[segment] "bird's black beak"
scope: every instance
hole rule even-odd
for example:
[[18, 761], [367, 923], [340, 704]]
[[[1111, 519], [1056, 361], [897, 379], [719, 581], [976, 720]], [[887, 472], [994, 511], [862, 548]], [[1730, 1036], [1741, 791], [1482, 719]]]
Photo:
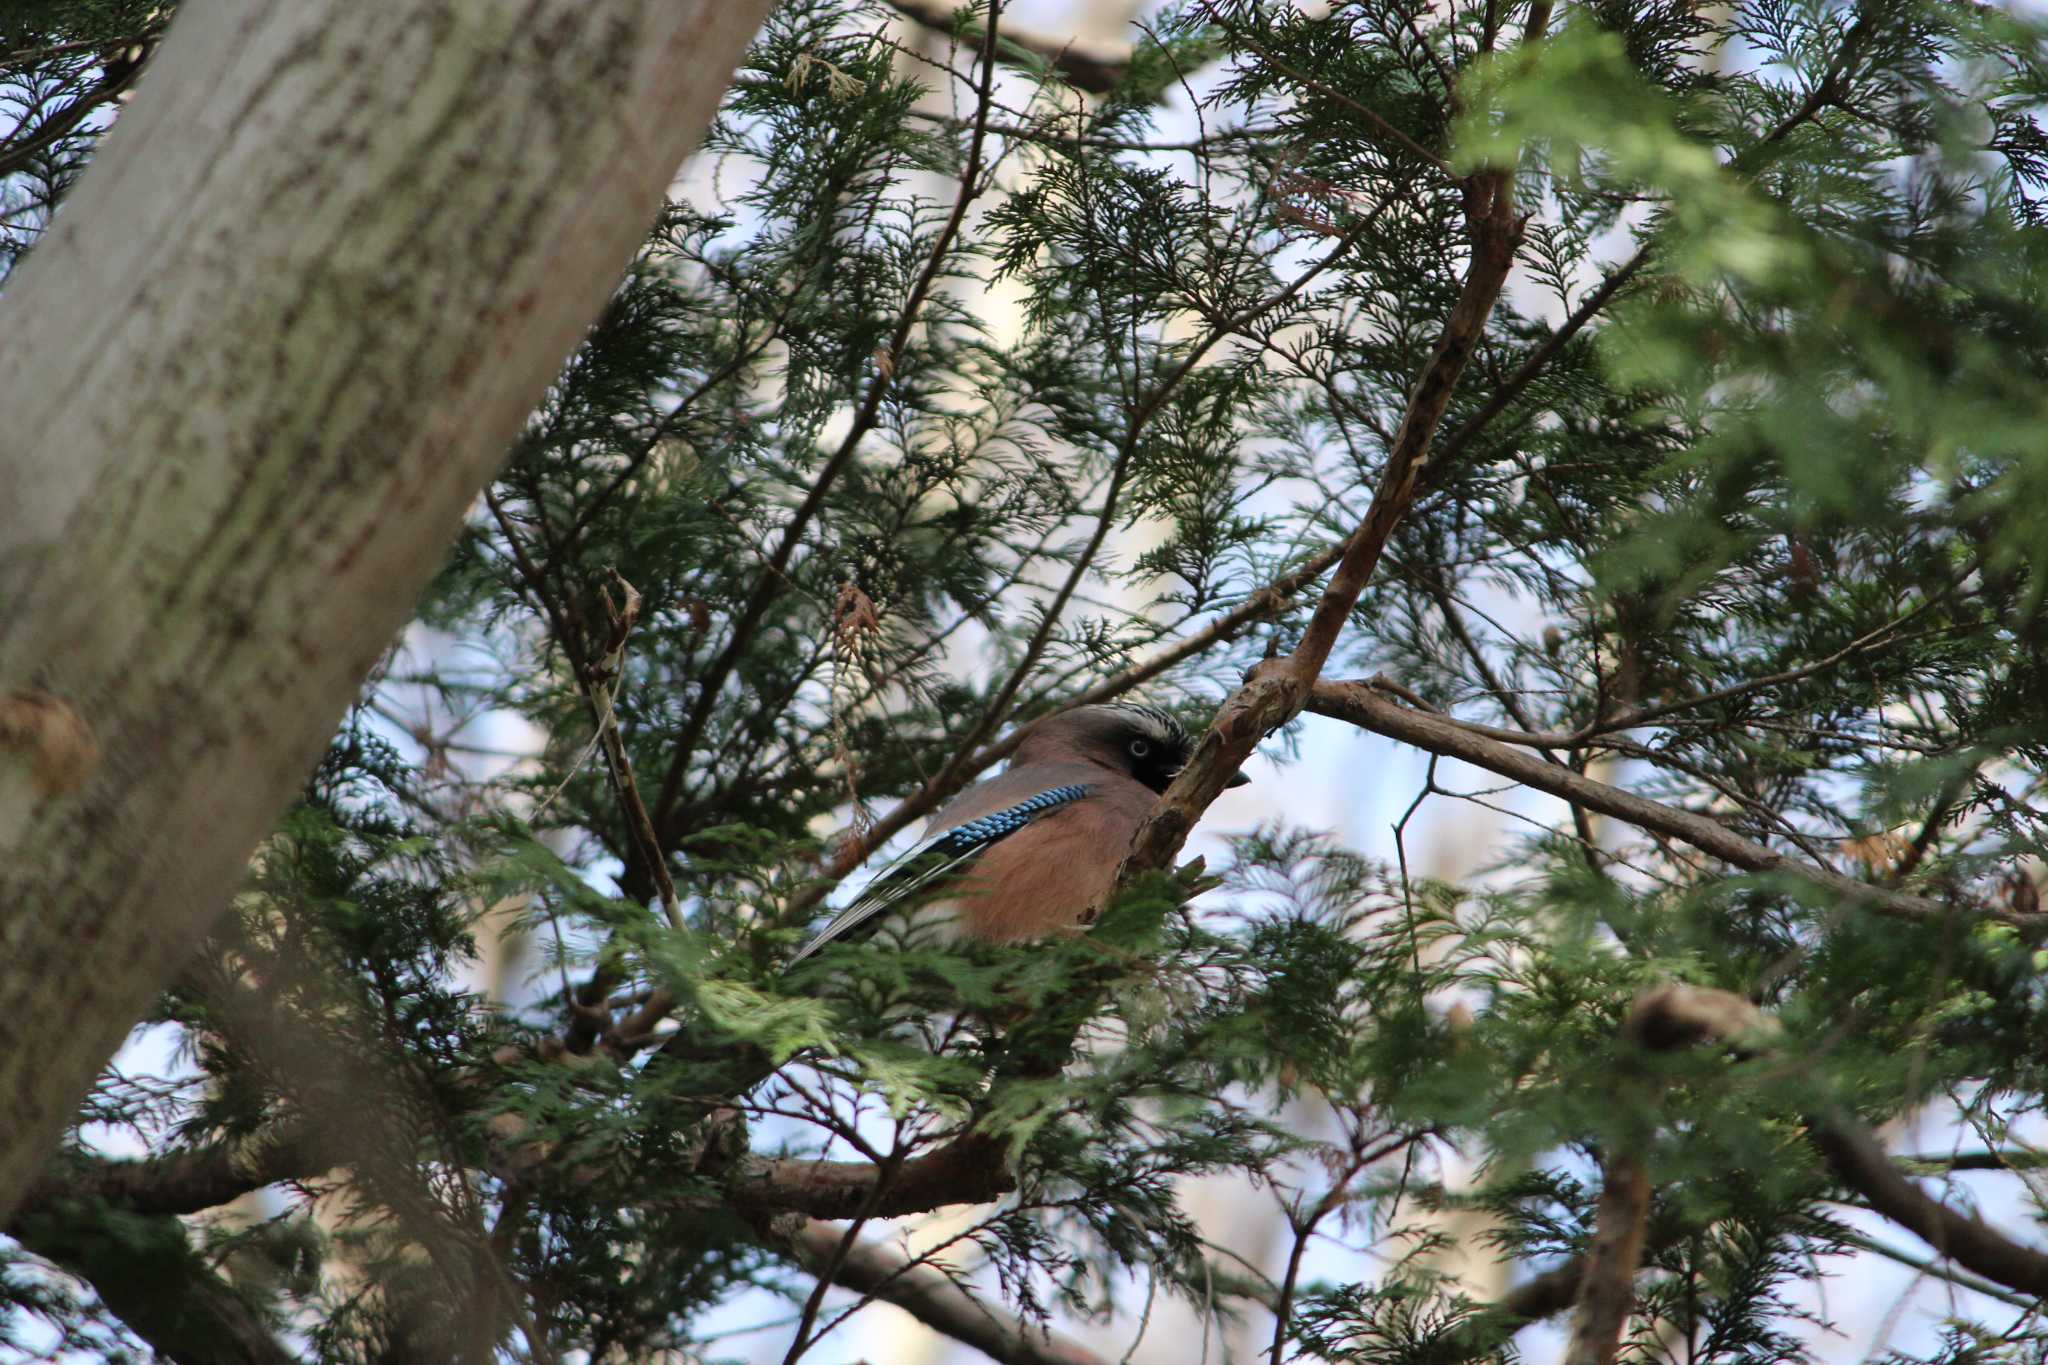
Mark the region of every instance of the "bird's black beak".
[[1251, 784], [1251, 779], [1241, 772], [1236, 774], [1225, 783], [1225, 789], [1240, 787]]

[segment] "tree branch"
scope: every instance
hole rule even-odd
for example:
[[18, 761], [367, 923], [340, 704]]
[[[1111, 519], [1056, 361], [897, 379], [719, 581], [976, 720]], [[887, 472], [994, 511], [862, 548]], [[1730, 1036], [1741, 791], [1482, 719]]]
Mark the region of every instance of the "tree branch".
[[892, 1172], [873, 1163], [774, 1159], [747, 1162], [727, 1189], [732, 1206], [746, 1213], [769, 1214], [793, 1211], [828, 1220], [844, 1220], [860, 1215], [891, 1217], [924, 1212], [949, 1205], [990, 1202], [1015, 1188], [1015, 1177], [1007, 1170], [1002, 1142], [970, 1130], [929, 1154], [905, 1161]]
[[[1394, 530], [1413, 504], [1430, 459], [1431, 442], [1503, 288], [1521, 239], [1522, 223], [1515, 213], [1512, 166], [1481, 168], [1461, 182], [1472, 255], [1461, 290], [1408, 402], [1364, 520], [1347, 540], [1332, 576], [1293, 654], [1258, 665], [1222, 707], [1188, 763], [1135, 836], [1118, 874], [1120, 885], [1135, 871], [1164, 868], [1178, 851], [1192, 827], [1264, 736], [1298, 714]], [[1533, 0], [1527, 31], [1532, 42], [1547, 28], [1551, 0]]]
[[[1653, 1195], [1647, 1155], [1664, 1086], [1661, 1080], [1630, 1067], [1618, 1080], [1619, 1127], [1602, 1161], [1604, 1181], [1575, 1299], [1576, 1312], [1564, 1365], [1612, 1365], [1634, 1304], [1634, 1281], [1642, 1261]], [[1635, 1051], [1667, 1051], [1711, 1041], [1729, 1042], [1764, 1031], [1768, 1026], [1755, 1006], [1731, 993], [1670, 983], [1640, 992], [1623, 1026], [1623, 1038]]]
[[1317, 682], [1310, 692], [1307, 709], [1413, 745], [1440, 756], [1454, 758], [1611, 817], [1677, 839], [1747, 872], [1791, 875], [1842, 900], [1885, 915], [1917, 921], [1939, 920], [1959, 915], [1984, 915], [2036, 933], [2048, 933], [2048, 914], [2020, 912], [2003, 908], [1952, 904], [1876, 886], [1788, 856], [1746, 838], [1707, 817], [1672, 808], [1572, 772], [1481, 733], [1462, 722], [1405, 707], [1378, 696], [1369, 681]]
[[[1103, 1365], [1100, 1358], [1077, 1343], [1030, 1326], [1014, 1316], [991, 1307], [940, 1270], [868, 1243], [854, 1242], [831, 1268], [831, 1282], [901, 1308], [931, 1329], [973, 1347], [1002, 1365]], [[820, 1220], [804, 1220], [784, 1243], [797, 1260], [814, 1274], [821, 1273], [840, 1249], [842, 1231]]]
[[1911, 1166], [1932, 1166], [1952, 1172], [1988, 1171], [2004, 1172], [2037, 1169], [2048, 1164], [2048, 1153], [2020, 1149], [1963, 1151], [1951, 1154], [1931, 1153], [1899, 1155], [1895, 1161]]
[[[1975, 1216], [1963, 1214], [1926, 1195], [1898, 1169], [1874, 1134], [1852, 1115], [1841, 1111], [1806, 1119], [1809, 1135], [1837, 1179], [1863, 1196], [1874, 1211], [1914, 1233], [1944, 1257], [1989, 1280], [2039, 1298], [2048, 1298], [2048, 1253], [2013, 1242]], [[1672, 983], [1640, 996], [1630, 1021], [1653, 1046], [1672, 1046], [1671, 1040], [1738, 1042], [1770, 1025], [1751, 1003], [1729, 992]]]
[[1620, 290], [1641, 270], [1651, 255], [1652, 247], [1646, 243], [1604, 276], [1600, 284], [1587, 296], [1568, 318], [1528, 355], [1506, 382], [1495, 389], [1482, 407], [1445, 438], [1438, 450], [1438, 468], [1442, 468], [1515, 401], [1585, 325], [1606, 308]]
[[315, 1176], [336, 1162], [320, 1154], [308, 1128], [281, 1128], [252, 1141], [215, 1143], [141, 1161], [94, 1159], [78, 1154], [62, 1154], [30, 1189], [22, 1205], [24, 1213], [79, 1199], [97, 1199], [134, 1213], [149, 1215], [188, 1215], [224, 1205], [266, 1186]]
[[302, 1131], [281, 1130], [252, 1143], [219, 1143], [145, 1161], [112, 1161], [67, 1152], [33, 1185], [4, 1230], [24, 1248], [88, 1282], [113, 1314], [166, 1359], [197, 1365], [285, 1365], [298, 1359], [281, 1344], [260, 1308], [212, 1270], [195, 1252], [178, 1217], [222, 1205], [272, 1183], [312, 1176], [325, 1167]]
[[1648, 1168], [1639, 1151], [1616, 1150], [1603, 1162], [1604, 1182], [1596, 1209], [1594, 1230], [1575, 1299], [1576, 1314], [1564, 1365], [1611, 1365], [1633, 1304], [1635, 1275], [1640, 1265], [1651, 1198]]
[[89, 1205], [61, 1209], [46, 1207], [16, 1217], [6, 1229], [24, 1248], [87, 1282], [111, 1312], [163, 1358], [185, 1365], [293, 1365], [300, 1358], [283, 1345], [260, 1309], [211, 1268], [192, 1246], [184, 1225], [171, 1216], [127, 1217], [105, 1207]]
[[987, 55], [992, 44], [1000, 60], [1004, 46], [1013, 46], [1044, 60], [1073, 87], [1092, 94], [1104, 94], [1113, 90], [1127, 72], [1132, 54], [1131, 45], [1049, 34], [1007, 23], [994, 26], [992, 34], [986, 29], [955, 26], [956, 8], [942, 0], [890, 0], [891, 7], [923, 26], [970, 44], [975, 53]]
[[2038, 1298], [2048, 1298], [2048, 1254], [2011, 1241], [1976, 1217], [1959, 1212], [1925, 1194], [1895, 1166], [1874, 1134], [1844, 1113], [1810, 1122], [1809, 1135], [1836, 1177], [1863, 1197], [1876, 1212], [1914, 1233], [1943, 1256], [1988, 1279]]
[[1463, 1362], [1493, 1358], [1500, 1346], [1521, 1329], [1569, 1309], [1575, 1301], [1584, 1274], [1586, 1257], [1579, 1256], [1529, 1279], [1490, 1304], [1480, 1305], [1419, 1346], [1417, 1357], [1427, 1365], [1459, 1365]]

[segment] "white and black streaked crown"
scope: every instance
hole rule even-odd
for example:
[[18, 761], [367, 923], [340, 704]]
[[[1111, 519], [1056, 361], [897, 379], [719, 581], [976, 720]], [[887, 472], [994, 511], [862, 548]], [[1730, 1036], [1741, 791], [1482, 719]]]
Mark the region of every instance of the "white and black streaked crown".
[[1134, 728], [1155, 740], [1162, 749], [1184, 756], [1192, 750], [1194, 741], [1191, 735], [1173, 714], [1160, 708], [1134, 702], [1114, 702], [1105, 705], [1105, 709], [1114, 712]]

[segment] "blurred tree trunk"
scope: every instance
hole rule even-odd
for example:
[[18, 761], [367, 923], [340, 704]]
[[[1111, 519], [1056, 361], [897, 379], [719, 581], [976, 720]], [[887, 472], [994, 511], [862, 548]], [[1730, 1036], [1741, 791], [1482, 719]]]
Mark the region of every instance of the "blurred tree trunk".
[[12, 1207], [96, 1073], [233, 891], [249, 853], [297, 788], [359, 684], [409, 613], [478, 490], [632, 256], [677, 165], [700, 138], [769, 0], [306, 0], [195, 0], [178, 16], [137, 97], [0, 305], [0, 966], [0, 1102], [9, 1116], [0, 1155], [0, 1217]]

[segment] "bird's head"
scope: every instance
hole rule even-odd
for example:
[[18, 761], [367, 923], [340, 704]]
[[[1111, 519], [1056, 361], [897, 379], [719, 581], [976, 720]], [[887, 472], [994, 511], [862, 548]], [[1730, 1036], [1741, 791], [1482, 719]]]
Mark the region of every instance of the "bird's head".
[[[1056, 749], [1126, 773], [1153, 790], [1162, 792], [1191, 758], [1196, 743], [1175, 716], [1161, 709], [1136, 703], [1119, 702], [1078, 707], [1043, 720], [1019, 748], [1018, 759], [1023, 761], [1028, 748], [1050, 753]], [[1229, 786], [1243, 785], [1250, 781], [1241, 774], [1232, 777]]]

